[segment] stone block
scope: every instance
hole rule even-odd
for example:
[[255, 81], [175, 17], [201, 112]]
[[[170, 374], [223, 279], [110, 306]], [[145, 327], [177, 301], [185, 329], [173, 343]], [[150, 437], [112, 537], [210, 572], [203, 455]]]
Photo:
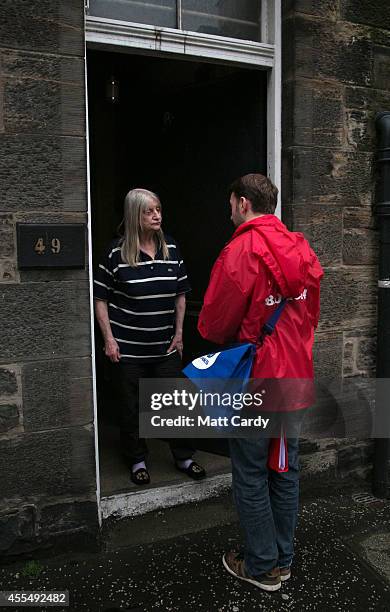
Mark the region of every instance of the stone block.
[[0, 258], [8, 258], [14, 256], [15, 248], [14, 221], [12, 214], [0, 214]]
[[[286, 17], [282, 22], [282, 47], [283, 51], [282, 70], [282, 79], [285, 84], [289, 80], [295, 80], [296, 76], [295, 71], [295, 60], [297, 52], [296, 47], [296, 18], [293, 14], [293, 17]], [[282, 12], [286, 15], [286, 11]]]
[[44, 506], [40, 512], [39, 521], [40, 534], [44, 537], [68, 533], [74, 533], [82, 531], [98, 531], [98, 520], [97, 505], [96, 501], [84, 500], [60, 503]]
[[[284, 203], [282, 207], [281, 213], [282, 217], [282, 221], [290, 231], [294, 231], [294, 210], [295, 206], [291, 204]], [[288, 188], [288, 182], [282, 172], [282, 193], [284, 194], [286, 189]]]
[[92, 495], [96, 489], [95, 454], [95, 444], [93, 428], [71, 427], [70, 428], [30, 434], [23, 434], [9, 438], [0, 439], [0, 466], [2, 499], [19, 499], [21, 494], [26, 499], [36, 498], [45, 499], [63, 496]]
[[390, 49], [390, 30], [386, 29], [372, 28], [365, 28], [373, 45], [373, 52], [376, 53], [376, 47], [379, 47], [379, 51], [385, 47]]
[[5, 0], [0, 3], [0, 45], [9, 49], [25, 49], [37, 52], [67, 55], [76, 55], [82, 57], [84, 52], [84, 3], [80, 0], [40, 0], [37, 4], [36, 0]]
[[58, 224], [67, 223], [83, 223], [87, 225], [88, 217], [86, 212], [59, 211], [28, 211], [23, 210], [15, 212], [15, 218], [16, 222], [44, 224], [49, 223]]
[[23, 407], [23, 418], [25, 431], [35, 431], [93, 423], [92, 381], [91, 374], [91, 361], [89, 357], [84, 359], [56, 360], [47, 362], [29, 363], [24, 365], [22, 371]]
[[366, 470], [372, 457], [372, 441], [368, 442], [355, 442], [355, 444], [351, 444], [344, 448], [337, 449], [336, 468], [338, 476], [351, 476], [355, 474], [359, 475], [361, 470]]
[[368, 337], [359, 338], [358, 343], [356, 361], [356, 366], [359, 372], [363, 373], [366, 375], [374, 377], [376, 372], [376, 355], [377, 341], [375, 336], [366, 336]]
[[356, 339], [352, 338], [348, 338], [344, 343], [343, 358], [343, 373], [344, 377], [355, 376], [359, 374], [356, 367], [356, 360], [357, 344]]
[[315, 340], [313, 352], [314, 358], [314, 366], [316, 379], [321, 380], [331, 380], [340, 378], [342, 374], [343, 354], [343, 336], [342, 331], [336, 334], [332, 333], [327, 334], [319, 333], [315, 333]]
[[389, 104], [389, 95], [387, 91], [377, 90], [361, 87], [345, 87], [345, 104], [347, 109], [359, 109], [371, 113], [374, 117], [376, 112], [380, 112], [388, 110]]
[[51, 136], [45, 138], [35, 135], [11, 135], [0, 134], [0, 210], [10, 211], [37, 210], [58, 210], [85, 211], [87, 207], [86, 196], [86, 146], [84, 138]]
[[288, 220], [288, 227], [294, 231], [298, 231], [303, 233], [316, 253], [320, 261], [323, 266], [341, 264], [342, 250], [342, 207], [338, 206], [325, 205], [311, 206], [289, 206], [288, 209], [283, 211], [283, 218]]
[[314, 16], [323, 17], [333, 20], [336, 20], [338, 16], [338, 0], [283, 0], [282, 4], [283, 14], [296, 13], [302, 13]]
[[18, 272], [16, 268], [16, 261], [14, 260], [0, 259], [0, 283], [12, 283], [17, 282], [19, 277]]
[[5, 433], [15, 428], [19, 425], [19, 407], [15, 404], [0, 404], [0, 433]]
[[321, 284], [321, 316], [318, 328], [319, 332], [349, 330], [362, 327], [374, 328], [376, 324], [376, 300], [377, 296], [376, 277], [370, 268], [358, 267], [343, 267], [338, 269], [327, 268]]
[[354, 207], [352, 208], [345, 208], [343, 211], [343, 226], [344, 230], [343, 237], [343, 263], [346, 265], [376, 265], [378, 254], [379, 236], [376, 227], [376, 220], [371, 207], [364, 208]]
[[375, 127], [375, 113], [355, 109], [357, 110], [346, 110], [345, 114], [346, 118], [346, 134], [348, 146], [360, 151], [374, 151], [376, 142]]
[[57, 82], [65, 85], [84, 86], [84, 63], [83, 58], [59, 56], [27, 52], [14, 49], [1, 49], [1, 59], [3, 76], [17, 79], [19, 80], [28, 79], [51, 82]]
[[0, 296], [0, 307], [2, 314], [0, 321], [0, 336], [2, 340], [0, 347], [0, 359], [7, 363], [11, 361], [30, 361], [63, 357], [90, 356], [90, 317], [89, 288], [86, 282], [52, 282], [50, 283], [28, 283], [16, 285], [3, 284]]
[[334, 80], [344, 84], [357, 85], [365, 87], [371, 85], [372, 79], [373, 57], [373, 45], [367, 28], [344, 22], [334, 22], [323, 19], [319, 20], [303, 15], [298, 15], [285, 20], [283, 24], [284, 78], [302, 77], [320, 80]]
[[372, 84], [374, 88], [384, 90], [390, 90], [390, 48], [375, 46], [374, 49], [374, 55], [373, 78]]
[[359, 229], [363, 229], [375, 231], [377, 227], [377, 221], [375, 216], [371, 207], [344, 207], [343, 210], [343, 224], [344, 230]]
[[319, 148], [294, 148], [283, 151], [282, 168], [282, 176], [284, 173], [284, 200], [286, 204], [336, 204], [352, 206], [367, 206], [372, 203], [374, 183], [373, 177], [374, 167], [373, 154], [338, 150], [330, 150]]
[[339, 147], [344, 144], [344, 111], [343, 88], [337, 84], [321, 83], [317, 81], [298, 80], [293, 82], [287, 81], [284, 85], [282, 110], [283, 142], [285, 147], [299, 145], [306, 146]]
[[11, 396], [17, 394], [18, 390], [18, 385], [16, 373], [15, 369], [5, 366], [0, 368], [0, 396]]
[[377, 263], [378, 257], [378, 235], [371, 230], [361, 229], [353, 229], [344, 231], [343, 238], [343, 264], [348, 265], [356, 266], [365, 265], [373, 266]]
[[343, 367], [343, 376], [348, 377], [352, 376], [375, 377], [376, 367], [376, 328], [366, 329], [362, 328], [344, 332]]
[[300, 455], [307, 454], [311, 455], [312, 454], [320, 450], [320, 446], [318, 442], [318, 441], [309, 440], [303, 439], [301, 439], [299, 443], [299, 451]]
[[366, 0], [362, 1], [350, 0], [341, 0], [340, 5], [340, 15], [343, 20], [355, 23], [369, 25], [383, 29], [390, 29], [390, 3], [383, 0]]
[[85, 104], [84, 81], [84, 65], [82, 60], [77, 58], [34, 57], [18, 52], [5, 52], [2, 59], [3, 69], [3, 121], [5, 132], [9, 134], [13, 133], [17, 134], [38, 132], [48, 134], [57, 134], [85, 136]]
[[311, 454], [305, 454], [300, 457], [301, 475], [303, 481], [311, 479], [325, 481], [328, 479], [334, 480], [336, 463], [336, 449], [330, 449], [328, 450], [324, 450]]
[[24, 506], [26, 507], [5, 511], [0, 514], [0, 553], [5, 554], [11, 549], [14, 555], [23, 552], [30, 548], [29, 545], [36, 535], [36, 511], [34, 506]]
[[388, 111], [389, 107], [389, 92], [384, 90], [363, 88], [359, 87], [347, 87], [345, 91], [346, 119], [347, 140], [349, 145], [361, 151], [375, 151], [377, 143], [375, 127], [375, 118], [378, 112]]
[[0, 56], [0, 134], [4, 132], [4, 122], [3, 103], [4, 93], [3, 80], [2, 71], [1, 58], [1, 54]]

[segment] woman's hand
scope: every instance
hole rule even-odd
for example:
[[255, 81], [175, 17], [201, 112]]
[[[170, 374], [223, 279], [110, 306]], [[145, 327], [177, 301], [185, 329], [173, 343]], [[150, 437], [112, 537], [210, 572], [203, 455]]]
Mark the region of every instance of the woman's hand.
[[114, 363], [116, 363], [120, 361], [120, 354], [119, 347], [115, 339], [114, 338], [106, 340], [104, 348], [105, 355]]
[[177, 332], [172, 340], [172, 341], [167, 351], [167, 353], [173, 352], [172, 351], [176, 348], [180, 355], [180, 357], [182, 357], [183, 351], [183, 345], [182, 334], [181, 332]]
[[113, 336], [109, 319], [107, 302], [103, 300], [95, 299], [95, 312], [104, 340], [104, 354], [114, 363], [120, 362], [120, 354], [119, 347]]

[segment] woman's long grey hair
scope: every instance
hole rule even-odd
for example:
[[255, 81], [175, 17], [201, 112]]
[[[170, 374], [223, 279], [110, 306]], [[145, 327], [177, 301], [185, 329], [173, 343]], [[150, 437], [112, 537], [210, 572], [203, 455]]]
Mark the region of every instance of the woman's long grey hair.
[[[122, 260], [130, 266], [136, 266], [140, 259], [140, 234], [142, 230], [141, 219], [142, 213], [150, 206], [150, 201], [153, 200], [161, 206], [160, 200], [156, 194], [148, 190], [140, 188], [136, 188], [128, 192], [125, 198], [124, 205], [124, 216], [123, 225], [124, 235], [121, 250]], [[169, 259], [169, 253], [165, 238], [161, 227], [156, 233], [155, 238], [157, 248], [161, 247], [164, 261]]]

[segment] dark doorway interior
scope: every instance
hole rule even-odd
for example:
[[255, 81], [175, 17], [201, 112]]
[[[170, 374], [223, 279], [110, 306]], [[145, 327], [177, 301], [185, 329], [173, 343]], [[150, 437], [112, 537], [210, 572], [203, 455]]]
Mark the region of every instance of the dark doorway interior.
[[[143, 186], [159, 194], [163, 205], [164, 231], [175, 237], [180, 244], [193, 290], [188, 297], [185, 330], [185, 362], [212, 348], [201, 340], [196, 330], [197, 317], [213, 262], [232, 232], [227, 187], [232, 180], [242, 174], [255, 171], [266, 173], [266, 75], [264, 71], [208, 63], [126, 54], [90, 51], [88, 55], [88, 83], [93, 241], [93, 256], [95, 266], [104, 248], [114, 236], [121, 220], [124, 196], [132, 187]], [[102, 419], [113, 415], [113, 393], [108, 384], [109, 373], [102, 357], [101, 340], [97, 336], [98, 407]], [[117, 84], [118, 101], [112, 102], [109, 98], [111, 77]]]

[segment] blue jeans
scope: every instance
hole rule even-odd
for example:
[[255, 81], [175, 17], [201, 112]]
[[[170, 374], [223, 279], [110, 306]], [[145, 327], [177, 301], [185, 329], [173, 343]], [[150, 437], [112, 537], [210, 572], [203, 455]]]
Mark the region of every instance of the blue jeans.
[[289, 471], [284, 473], [278, 473], [267, 468], [269, 438], [258, 439], [229, 439], [232, 464], [233, 493], [241, 527], [245, 537], [245, 566], [248, 573], [253, 576], [262, 574], [277, 566], [282, 567], [290, 566], [293, 558], [293, 542], [298, 510], [299, 494], [299, 482], [298, 439], [288, 438], [288, 453]]

